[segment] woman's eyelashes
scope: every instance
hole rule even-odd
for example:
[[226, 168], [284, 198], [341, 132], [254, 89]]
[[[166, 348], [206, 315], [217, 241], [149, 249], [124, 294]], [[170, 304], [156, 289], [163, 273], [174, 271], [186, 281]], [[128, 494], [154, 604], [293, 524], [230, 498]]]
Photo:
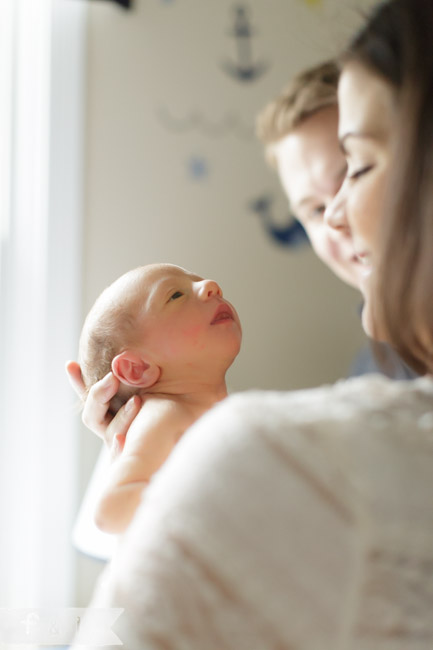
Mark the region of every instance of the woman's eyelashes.
[[347, 178], [350, 180], [356, 180], [370, 171], [373, 167], [373, 165], [366, 165], [358, 169], [353, 172], [348, 172]]

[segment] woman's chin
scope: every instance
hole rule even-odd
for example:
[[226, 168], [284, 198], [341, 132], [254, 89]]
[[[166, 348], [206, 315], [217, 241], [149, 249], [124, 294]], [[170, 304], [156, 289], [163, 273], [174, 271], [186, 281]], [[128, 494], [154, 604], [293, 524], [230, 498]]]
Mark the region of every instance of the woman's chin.
[[367, 336], [371, 338], [375, 338], [374, 336], [374, 332], [373, 319], [370, 307], [368, 301], [365, 301], [362, 310], [362, 326]]
[[372, 311], [368, 300], [365, 300], [362, 311], [362, 326], [366, 335], [370, 338], [383, 343], [390, 342], [385, 332], [382, 327], [380, 327], [373, 317]]

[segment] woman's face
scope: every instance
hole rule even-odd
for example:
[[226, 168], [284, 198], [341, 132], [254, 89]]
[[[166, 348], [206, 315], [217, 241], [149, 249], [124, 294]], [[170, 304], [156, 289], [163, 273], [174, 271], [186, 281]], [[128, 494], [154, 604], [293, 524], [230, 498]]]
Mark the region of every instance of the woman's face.
[[349, 63], [344, 67], [340, 80], [338, 97], [340, 113], [339, 128], [339, 139], [347, 161], [347, 174], [339, 192], [325, 213], [325, 219], [331, 220], [334, 212], [344, 208], [352, 234], [355, 251], [363, 267], [360, 287], [365, 301], [362, 319], [364, 328], [367, 334], [371, 335], [373, 331], [370, 291], [372, 274], [378, 259], [378, 228], [384, 205], [384, 197], [390, 164], [392, 158], [393, 126], [395, 115], [395, 94], [391, 85], [359, 63]]

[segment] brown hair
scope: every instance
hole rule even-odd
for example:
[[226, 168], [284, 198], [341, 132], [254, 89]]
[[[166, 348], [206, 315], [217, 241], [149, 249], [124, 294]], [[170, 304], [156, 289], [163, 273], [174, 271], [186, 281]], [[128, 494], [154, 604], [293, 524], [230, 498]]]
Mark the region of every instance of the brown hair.
[[276, 166], [276, 162], [272, 152], [272, 146], [287, 135], [307, 118], [323, 108], [337, 105], [337, 91], [339, 75], [339, 67], [335, 61], [328, 61], [317, 66], [311, 68], [297, 75], [277, 98], [264, 107], [257, 117], [256, 124], [256, 130], [257, 136], [265, 146], [265, 152], [267, 160], [272, 166]]
[[433, 31], [433, 0], [388, 0], [378, 6], [342, 56], [342, 64], [357, 61], [392, 83], [396, 90], [398, 103], [398, 125], [395, 136], [395, 151], [383, 216], [380, 223], [381, 251], [372, 303], [377, 333], [385, 332], [386, 337], [406, 361], [419, 372], [433, 371], [433, 49], [431, 45], [431, 35]]

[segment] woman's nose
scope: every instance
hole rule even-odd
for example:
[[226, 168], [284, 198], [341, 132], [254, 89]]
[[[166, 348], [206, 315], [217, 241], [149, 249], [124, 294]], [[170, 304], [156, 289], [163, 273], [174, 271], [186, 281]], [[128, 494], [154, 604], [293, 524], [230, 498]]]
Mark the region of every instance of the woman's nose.
[[222, 290], [216, 282], [212, 280], [203, 280], [198, 283], [198, 297], [202, 300], [207, 300], [213, 297], [218, 296], [222, 297]]
[[324, 219], [327, 226], [338, 231], [345, 231], [350, 232], [349, 226], [346, 213], [344, 196], [341, 189], [330, 202], [327, 206], [324, 213]]

